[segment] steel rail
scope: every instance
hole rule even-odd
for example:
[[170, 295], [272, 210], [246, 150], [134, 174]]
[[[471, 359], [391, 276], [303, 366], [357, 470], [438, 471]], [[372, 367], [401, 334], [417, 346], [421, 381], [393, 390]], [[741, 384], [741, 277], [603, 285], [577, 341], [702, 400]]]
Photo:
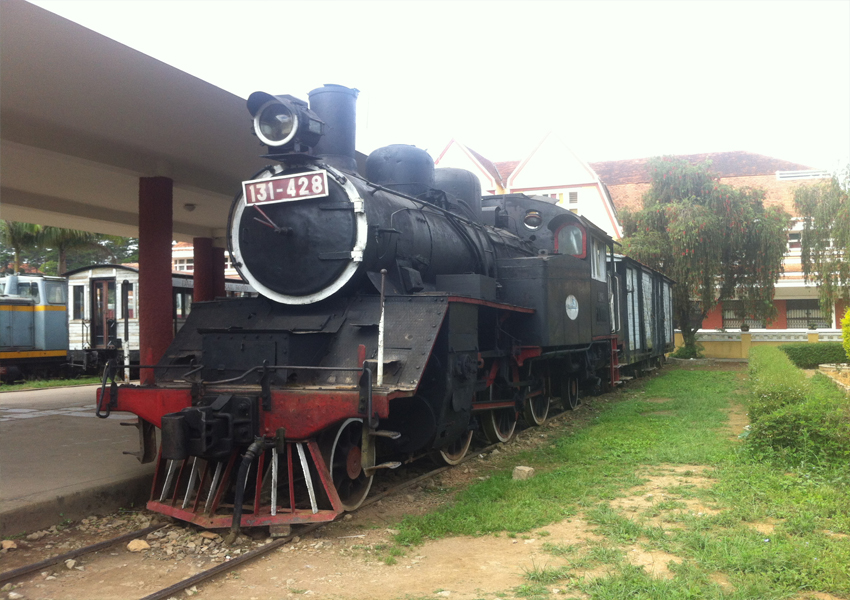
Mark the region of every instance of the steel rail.
[[166, 526], [166, 523], [163, 523], [125, 534], [91, 545], [87, 546], [34, 563], [26, 565], [0, 573], [0, 584], [17, 578], [74, 558], [86, 554], [97, 552], [115, 545], [141, 537]]
[[[285, 545], [297, 537], [312, 533], [330, 523], [317, 523], [305, 527], [296, 532], [247, 552], [142, 598], [141, 600], [166, 600], [186, 589], [231, 570], [235, 567], [251, 561]], [[34, 563], [0, 573], [0, 583], [4, 583], [79, 556], [96, 552], [141, 537], [166, 526], [169, 523], [163, 523], [131, 532]], [[440, 467], [409, 480], [398, 484], [366, 499], [359, 508], [350, 512], [355, 513], [407, 488], [465, 463], [504, 444], [497, 443], [469, 452], [457, 465]], [[562, 418], [572, 411], [566, 410], [547, 418], [547, 422]]]
[[[308, 534], [325, 526], [330, 523], [316, 523], [289, 535], [269, 543], [217, 565], [211, 568], [144, 597], [140, 600], [166, 600], [195, 585], [209, 579], [213, 578], [222, 573], [231, 571], [235, 567], [251, 561], [283, 546], [295, 538]], [[488, 452], [503, 444], [497, 443], [467, 454], [457, 465], [440, 467], [429, 472], [397, 485], [369, 498], [357, 509], [351, 512], [355, 513], [389, 496], [429, 478], [451, 469], [467, 461], [477, 457], [484, 452]]]

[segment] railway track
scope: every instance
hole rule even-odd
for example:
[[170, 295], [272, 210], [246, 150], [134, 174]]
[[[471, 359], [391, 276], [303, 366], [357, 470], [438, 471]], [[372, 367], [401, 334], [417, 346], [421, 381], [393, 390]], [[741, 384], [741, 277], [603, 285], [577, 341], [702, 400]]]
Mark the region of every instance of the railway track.
[[74, 559], [80, 556], [97, 552], [146, 535], [166, 526], [166, 524], [162, 523], [124, 534], [110, 539], [49, 558], [0, 573], [0, 584], [4, 584], [22, 577], [39, 571], [45, 568]]
[[[297, 535], [302, 537], [327, 525], [329, 523], [320, 523], [301, 527], [297, 531], [227, 560], [181, 581], [143, 597], [142, 600], [164, 600], [192, 587], [262, 557], [292, 541]], [[9, 583], [47, 568], [84, 555], [96, 553], [147, 535], [167, 526], [166, 522], [128, 533], [65, 553], [0, 573], [0, 584]], [[456, 467], [484, 453], [488, 453], [502, 444], [493, 444], [485, 447], [472, 450], [455, 465], [439, 467], [389, 488], [368, 498], [354, 513], [374, 504], [387, 497], [398, 493], [419, 483]]]
[[[194, 586], [245, 565], [274, 551], [293, 541], [297, 537], [302, 537], [320, 529], [331, 523], [318, 523], [301, 527], [296, 531], [251, 550], [228, 559], [196, 574], [146, 596], [140, 600], [164, 600], [173, 597]], [[91, 545], [24, 566], [0, 573], [0, 584], [4, 584], [40, 571], [46, 568], [83, 555], [95, 553], [145, 536], [166, 526], [166, 522], [128, 533]], [[501, 442], [477, 448], [470, 448], [466, 455], [455, 464], [442, 466], [397, 484], [366, 499], [358, 509], [347, 514], [354, 514], [386, 498], [463, 464], [503, 445]], [[545, 422], [550, 423], [564, 418], [573, 411], [566, 410], [549, 416]], [[538, 428], [530, 426], [531, 431]]]

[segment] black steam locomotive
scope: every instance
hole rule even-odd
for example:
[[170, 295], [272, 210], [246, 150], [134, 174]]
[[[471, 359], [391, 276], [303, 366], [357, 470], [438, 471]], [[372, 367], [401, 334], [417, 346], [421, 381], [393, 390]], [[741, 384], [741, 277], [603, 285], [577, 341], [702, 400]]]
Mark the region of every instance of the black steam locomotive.
[[256, 133], [274, 163], [244, 183], [229, 216], [229, 251], [238, 270], [262, 297], [197, 303], [157, 367], [154, 387], [104, 386], [98, 400], [98, 411], [123, 410], [138, 414], [142, 460], [155, 460], [154, 425], [163, 432], [152, 496], [147, 508], [207, 527], [278, 525], [329, 520], [360, 505], [368, 494], [374, 473], [428, 452], [453, 465], [463, 458], [477, 429], [493, 443], [510, 441], [520, 415], [532, 426], [543, 423], [554, 400], [575, 409], [581, 390], [597, 390], [619, 383], [622, 371], [650, 367], [672, 348], [670, 281], [631, 260], [614, 255], [612, 238], [588, 221], [542, 198], [513, 195], [482, 197], [477, 177], [464, 170], [436, 168], [427, 152], [401, 144], [377, 150], [358, 168], [354, 150], [355, 90], [329, 85], [310, 92], [310, 105], [293, 97], [255, 93], [247, 100]]

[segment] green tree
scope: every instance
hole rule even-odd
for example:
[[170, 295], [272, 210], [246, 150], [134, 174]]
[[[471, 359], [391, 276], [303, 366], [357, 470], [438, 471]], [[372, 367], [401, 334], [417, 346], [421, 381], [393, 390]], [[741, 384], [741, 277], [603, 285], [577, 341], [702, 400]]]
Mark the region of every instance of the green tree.
[[7, 221], [3, 221], [0, 231], [0, 239], [2, 239], [3, 244], [12, 250], [13, 269], [15, 274], [19, 273], [21, 264], [21, 253], [36, 246], [39, 232], [42, 226], [33, 224]]
[[66, 272], [66, 263], [68, 251], [77, 248], [101, 248], [99, 241], [103, 239], [103, 235], [84, 231], [45, 226], [38, 232], [37, 239], [38, 245], [56, 250], [58, 254], [57, 266], [58, 274]]
[[805, 280], [817, 284], [821, 308], [825, 314], [832, 315], [832, 308], [836, 300], [843, 299], [846, 303], [850, 303], [850, 229], [850, 164], [840, 176], [836, 175], [815, 185], [803, 186], [795, 190], [795, 207], [803, 221], [801, 257]]
[[[720, 183], [718, 177], [710, 172], [707, 164], [693, 165], [684, 160], [667, 157], [650, 160], [651, 186], [643, 198], [643, 208], [637, 212], [625, 211], [622, 217], [624, 232], [623, 248], [626, 254], [664, 273], [676, 281], [673, 293], [674, 313], [683, 337], [686, 355], [696, 356], [696, 333], [702, 321], [718, 302], [734, 298], [742, 300], [745, 315], [770, 319], [777, 314], [773, 302], [774, 285], [781, 274], [789, 216], [779, 208], [763, 206], [763, 190], [751, 188], [735, 188]], [[697, 300], [699, 321], [692, 322], [691, 315]]]
[[120, 264], [130, 262], [138, 262], [138, 240], [134, 238], [126, 238], [114, 236], [101, 236], [97, 246], [77, 248], [68, 251], [66, 270], [70, 270], [105, 262]]
[[49, 275], [59, 275], [71, 269], [106, 262], [120, 263], [138, 262], [138, 240], [134, 238], [127, 238], [53, 227], [4, 221], [0, 221], [0, 272], [19, 270], [24, 263]]

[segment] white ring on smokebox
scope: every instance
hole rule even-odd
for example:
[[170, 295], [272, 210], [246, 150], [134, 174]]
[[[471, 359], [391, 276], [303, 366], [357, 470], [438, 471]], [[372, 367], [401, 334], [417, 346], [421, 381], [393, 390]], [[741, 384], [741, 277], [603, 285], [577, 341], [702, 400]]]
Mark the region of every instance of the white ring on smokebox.
[[[256, 291], [265, 297], [280, 303], [290, 305], [304, 305], [318, 302], [331, 296], [344, 286], [354, 275], [362, 259], [366, 245], [368, 228], [364, 202], [348, 177], [329, 166], [304, 165], [305, 171], [325, 170], [337, 177], [329, 177], [339, 183], [354, 207], [356, 230], [356, 237], [351, 257], [345, 269], [331, 285], [316, 293], [303, 296], [295, 296], [278, 293], [259, 282], [250, 272], [243, 259], [239, 242], [239, 234], [242, 215], [247, 206], [243, 191], [236, 200], [237, 205], [232, 218], [230, 232], [231, 252], [235, 263], [243, 265], [236, 269]], [[284, 170], [283, 165], [276, 165], [257, 176], [255, 180], [267, 179], [282, 174]], [[345, 183], [340, 184], [339, 179], [343, 179]]]

